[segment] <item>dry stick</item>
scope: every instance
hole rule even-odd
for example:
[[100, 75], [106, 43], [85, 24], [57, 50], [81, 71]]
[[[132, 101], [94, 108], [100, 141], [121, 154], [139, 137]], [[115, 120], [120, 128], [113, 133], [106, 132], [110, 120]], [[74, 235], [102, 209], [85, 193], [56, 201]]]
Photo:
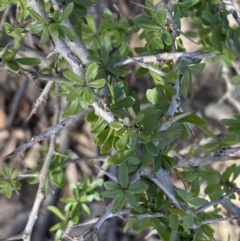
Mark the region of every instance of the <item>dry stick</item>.
[[197, 60], [201, 60], [207, 58], [212, 58], [217, 56], [219, 54], [211, 53], [205, 53], [200, 51], [197, 51], [193, 52], [167, 52], [154, 55], [146, 56], [141, 56], [133, 58], [129, 58], [118, 63], [113, 66], [115, 67], [120, 66], [136, 62], [137, 61], [143, 63], [147, 63], [163, 61], [170, 60], [183, 60], [187, 62], [188, 63], [190, 63]]
[[[240, 217], [240, 208], [233, 203], [228, 200], [224, 199], [222, 200], [221, 200], [220, 204], [221, 202], [221, 204], [227, 211], [235, 216]], [[238, 220], [238, 225], [240, 225], [240, 220]]]
[[12, 125], [13, 121], [16, 114], [22, 97], [26, 89], [28, 82], [26, 78], [23, 79], [21, 76], [22, 81], [23, 80], [20, 84], [20, 86], [14, 96], [13, 101], [11, 108], [10, 114], [8, 116], [7, 123], [7, 127], [13, 126]]
[[[48, 152], [44, 163], [40, 173], [39, 187], [38, 188], [37, 193], [31, 213], [30, 213], [28, 221], [23, 233], [22, 237], [24, 241], [29, 241], [31, 240], [31, 236], [34, 225], [38, 217], [38, 213], [42, 202], [44, 200], [45, 194], [45, 185], [50, 164], [55, 151], [55, 147], [56, 143], [57, 133], [56, 134], [51, 136], [51, 138]], [[55, 111], [54, 118], [54, 123], [58, 123], [60, 116], [60, 98], [56, 97]], [[56, 88], [57, 90], [57, 85]]]
[[232, 189], [232, 191], [224, 195], [219, 198], [208, 203], [199, 208], [194, 211], [195, 214], [202, 212], [211, 207], [215, 205], [216, 204], [220, 203], [225, 199], [226, 199], [236, 192], [238, 192], [240, 189], [240, 188], [236, 188]]
[[65, 160], [65, 163], [77, 163], [91, 161], [98, 162], [103, 161], [109, 158], [111, 156], [109, 155], [103, 155], [101, 156], [91, 157], [81, 158], [77, 158], [73, 159], [69, 158], [66, 162]]
[[17, 154], [19, 154], [32, 146], [36, 143], [44, 139], [49, 136], [57, 134], [59, 132], [68, 126], [72, 124], [82, 118], [92, 110], [91, 108], [88, 109], [83, 111], [71, 117], [66, 119], [59, 123], [50, 127], [40, 134], [36, 136], [32, 137], [32, 139], [28, 142], [19, 147], [5, 157], [4, 158], [3, 160], [5, 160]]
[[[75, 30], [72, 25], [68, 18], [64, 20], [63, 24], [73, 31], [75, 33], [76, 39], [73, 41], [71, 41], [67, 40], [66, 43], [70, 50], [77, 55], [80, 60], [81, 60], [83, 64], [87, 64], [89, 62], [87, 59], [87, 58], [89, 55], [89, 53], [85, 46], [82, 44], [79, 38], [75, 32]], [[51, 0], [52, 5], [54, 10], [62, 10], [59, 5], [59, 2], [55, 0]]]
[[226, 148], [222, 148], [218, 150], [214, 153], [215, 152], [210, 153], [208, 156], [204, 157], [194, 157], [182, 159], [178, 160], [177, 164], [173, 167], [176, 168], [188, 167], [197, 168], [206, 165], [215, 163], [216, 162], [223, 162], [231, 160], [240, 160], [240, 158], [236, 156], [229, 156], [229, 154], [233, 154], [238, 151], [240, 150], [240, 147], [230, 147]]

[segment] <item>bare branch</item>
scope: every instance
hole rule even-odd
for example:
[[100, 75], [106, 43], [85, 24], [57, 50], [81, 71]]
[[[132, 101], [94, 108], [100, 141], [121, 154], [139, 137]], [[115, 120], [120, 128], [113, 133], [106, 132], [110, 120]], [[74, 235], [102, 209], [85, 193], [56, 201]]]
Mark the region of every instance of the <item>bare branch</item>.
[[215, 204], [222, 203], [223, 200], [226, 199], [236, 192], [238, 192], [240, 189], [240, 188], [234, 188], [232, 191], [224, 195], [219, 198], [214, 200], [199, 208], [194, 211], [195, 214], [202, 212], [211, 207], [215, 205]]
[[111, 173], [103, 169], [102, 168], [97, 166], [96, 164], [95, 167], [96, 167], [103, 173], [115, 182], [118, 183], [118, 178]]
[[147, 167], [142, 167], [139, 172], [139, 173], [141, 176], [145, 176], [150, 180], [155, 183], [158, 187], [164, 191], [177, 207], [183, 210], [185, 210], [184, 209], [175, 196], [175, 192], [174, 187], [170, 178], [169, 173], [165, 170], [161, 168], [156, 174], [152, 174], [151, 171], [151, 169]]
[[49, 92], [53, 83], [54, 83], [53, 81], [49, 81], [45, 87], [41, 94], [38, 98], [34, 104], [33, 108], [32, 108], [31, 112], [28, 117], [27, 116], [26, 122], [31, 118], [33, 114], [35, 114], [38, 108], [41, 104], [42, 102], [46, 102], [46, 99]]
[[91, 107], [90, 109], [82, 111], [82, 112], [75, 115], [69, 118], [62, 121], [62, 122], [55, 125], [51, 126], [42, 133], [36, 136], [32, 137], [32, 139], [28, 142], [24, 144], [16, 149], [11, 153], [6, 156], [3, 160], [5, 160], [17, 154], [19, 154], [32, 146], [36, 143], [44, 139], [49, 136], [54, 135], [58, 133], [65, 128], [70, 125], [82, 118], [88, 113], [91, 111]]
[[[45, 194], [45, 186], [49, 167], [52, 160], [53, 154], [54, 156], [56, 141], [57, 135], [52, 135], [51, 138], [48, 152], [44, 163], [40, 173], [39, 187], [38, 188], [37, 193], [28, 221], [24, 230], [23, 235], [22, 237], [24, 241], [30, 241], [33, 228], [38, 217], [38, 213], [42, 202], [44, 200]], [[60, 115], [60, 100], [58, 96], [56, 99], [54, 118], [54, 124], [55, 124], [59, 121]], [[58, 89], [58, 85], [56, 83], [56, 89]]]
[[125, 65], [136, 62], [144, 63], [148, 63], [170, 60], [183, 60], [187, 62], [188, 63], [190, 63], [197, 60], [201, 60], [207, 58], [212, 58], [217, 56], [219, 54], [211, 53], [205, 53], [200, 51], [196, 51], [194, 52], [167, 52], [155, 55], [146, 56], [142, 56], [133, 58], [129, 58], [118, 63], [114, 65], [114, 67], [119, 66]]
[[215, 152], [210, 153], [208, 156], [204, 157], [195, 157], [178, 160], [177, 164], [174, 166], [175, 168], [186, 167], [190, 167], [197, 168], [206, 165], [211, 164], [217, 162], [222, 162], [229, 161], [235, 159], [235, 160], [239, 160], [240, 158], [236, 156], [237, 157], [232, 156], [228, 156], [229, 154], [233, 154], [239, 150], [240, 150], [240, 147], [229, 147], [227, 148], [222, 148], [218, 150], [218, 151], [214, 153]]

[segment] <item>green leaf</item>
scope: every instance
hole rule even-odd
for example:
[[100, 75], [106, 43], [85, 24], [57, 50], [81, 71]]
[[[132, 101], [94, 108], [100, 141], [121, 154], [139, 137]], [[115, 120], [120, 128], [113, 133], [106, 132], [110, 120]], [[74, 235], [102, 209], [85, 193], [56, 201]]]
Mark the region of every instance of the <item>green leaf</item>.
[[41, 38], [39, 42], [39, 47], [43, 47], [46, 43], [49, 37], [48, 27], [45, 27], [42, 33]]
[[215, 24], [215, 19], [213, 15], [209, 12], [207, 10], [203, 10], [201, 17], [205, 20], [210, 24]]
[[135, 194], [142, 193], [148, 189], [148, 186], [145, 182], [139, 181], [137, 182], [136, 182], [130, 185], [128, 188], [129, 191]]
[[82, 85], [85, 83], [83, 79], [76, 74], [70, 71], [67, 71], [63, 72], [64, 77], [69, 80], [77, 84]]
[[96, 32], [96, 30], [95, 22], [92, 16], [88, 14], [88, 15], [85, 16], [86, 21], [89, 27], [93, 34], [94, 33]]
[[177, 230], [179, 225], [178, 215], [174, 214], [171, 214], [169, 220], [169, 225], [172, 230]]
[[58, 37], [58, 32], [60, 25], [61, 24], [55, 23], [50, 23], [52, 24], [48, 25], [48, 29], [51, 35], [55, 36], [53, 37]]
[[8, 60], [7, 65], [12, 71], [18, 71], [19, 70], [19, 66], [17, 62], [15, 61], [9, 61]]
[[223, 50], [223, 45], [222, 43], [224, 39], [222, 32], [222, 28], [215, 24], [214, 26], [213, 24], [212, 33], [212, 43], [211, 43], [214, 48], [215, 49], [219, 51], [220, 52], [224, 51]]
[[179, 196], [187, 203], [192, 199], [192, 197], [191, 193], [189, 193], [182, 189], [178, 188], [176, 188], [176, 192], [178, 195]]
[[65, 219], [65, 217], [57, 207], [53, 206], [48, 206], [47, 209], [52, 212], [58, 217], [62, 220], [64, 221]]
[[7, 198], [11, 198], [13, 190], [11, 183], [8, 182], [5, 188], [5, 191]]
[[70, 116], [76, 113], [81, 111], [83, 109], [81, 105], [80, 106], [80, 102], [79, 99], [76, 99], [72, 102], [71, 103], [67, 109], [64, 113], [64, 116]]
[[132, 107], [135, 101], [133, 97], [129, 96], [127, 96], [127, 97], [123, 99], [116, 102], [114, 106], [115, 109], [119, 109]]
[[177, 79], [178, 81], [179, 75], [177, 71], [172, 71], [174, 70], [171, 71], [168, 73], [167, 74], [165, 77], [166, 84], [167, 83], [174, 83]]
[[113, 190], [118, 189], [122, 190], [121, 186], [117, 183], [113, 181], [106, 181], [104, 184], [105, 189], [108, 190]]
[[142, 209], [139, 205], [137, 199], [133, 194], [129, 193], [127, 195], [126, 193], [127, 200], [133, 209], [136, 210], [136, 211], [141, 213], [142, 211]]
[[167, 45], [171, 45], [172, 43], [172, 37], [168, 30], [165, 30], [161, 32], [161, 38], [163, 42]]
[[207, 201], [207, 200], [203, 198], [198, 197], [196, 198], [195, 198], [189, 201], [189, 204], [194, 205], [192, 206], [199, 207], [205, 205], [209, 203], [209, 201]]
[[29, 13], [33, 19], [35, 19], [37, 21], [47, 25], [49, 24], [48, 20], [40, 15], [38, 13], [31, 9], [28, 9]]
[[221, 195], [221, 184], [220, 186], [218, 182], [217, 184], [208, 184], [206, 188], [205, 187], [205, 192], [211, 199], [212, 200], [219, 198]]
[[171, 142], [175, 140], [176, 139], [181, 136], [182, 132], [182, 131], [178, 129], [174, 130], [168, 129], [170, 130], [164, 130], [152, 135], [151, 140], [153, 141], [157, 141], [161, 142], [166, 141], [171, 141]]
[[138, 146], [136, 147], [131, 149], [123, 150], [125, 151], [120, 151], [115, 155], [111, 157], [108, 159], [108, 163], [114, 165], [119, 165], [127, 160], [127, 156], [128, 157], [137, 151], [139, 147]]
[[180, 173], [182, 174], [184, 179], [189, 182], [190, 182], [197, 178], [198, 176], [198, 172], [197, 172], [193, 170], [191, 171], [184, 171]]
[[110, 127], [115, 130], [119, 130], [123, 128], [124, 127], [123, 123], [121, 123], [117, 121], [113, 121], [109, 123]]
[[199, 178], [195, 178], [192, 182], [191, 188], [191, 192], [193, 197], [198, 197], [200, 190], [200, 185]]
[[190, 232], [189, 228], [191, 228], [194, 224], [194, 219], [192, 215], [191, 214], [187, 214], [187, 215], [183, 217], [183, 227], [185, 232], [189, 234]]
[[124, 192], [123, 191], [122, 189], [112, 189], [110, 190], [109, 190], [101, 192], [101, 196], [108, 198], [113, 198], [117, 197]]
[[196, 74], [200, 74], [204, 68], [206, 64], [207, 63], [201, 63], [197, 64], [188, 66], [189, 71], [194, 75]]
[[105, 83], [106, 83], [105, 79], [99, 79], [91, 81], [88, 83], [89, 87], [98, 89], [104, 87]]
[[106, 63], [107, 62], [109, 53], [112, 48], [111, 41], [110, 33], [105, 29], [102, 31], [101, 38], [101, 55], [103, 63]]
[[214, 140], [218, 142], [218, 137], [204, 126], [198, 126], [198, 128], [205, 132], [208, 136], [212, 137]]
[[[61, 222], [58, 223], [54, 225], [50, 228], [50, 231], [56, 231], [56, 230], [61, 228]], [[61, 231], [61, 230], [60, 229], [60, 231]]]
[[38, 65], [42, 62], [37, 58], [18, 58], [14, 60], [20, 64], [29, 66], [33, 66]]
[[84, 87], [83, 90], [83, 100], [90, 105], [93, 104], [94, 100], [94, 95], [90, 88], [88, 87]]
[[57, 169], [52, 172], [51, 173], [51, 177], [54, 184], [58, 187], [63, 189], [65, 187], [65, 183], [66, 181], [64, 172], [60, 169], [61, 170]]
[[53, 14], [53, 19], [57, 24], [60, 20], [60, 16], [61, 18], [60, 14], [61, 16], [60, 11], [61, 10], [56, 10]]
[[230, 177], [234, 172], [236, 169], [236, 164], [234, 164], [230, 166], [225, 169], [225, 170], [222, 174], [221, 179], [224, 183], [225, 182], [230, 179]]
[[71, 90], [66, 96], [66, 100], [69, 102], [71, 102], [79, 98], [80, 95], [81, 97], [83, 90], [82, 88], [78, 88]]
[[211, 142], [206, 144], [202, 146], [203, 149], [211, 151], [214, 150], [218, 149], [220, 146], [220, 142], [218, 141], [213, 141]]
[[199, 0], [184, 0], [177, 4], [178, 5], [183, 6], [183, 7], [188, 9], [189, 8], [193, 6], [199, 2]]
[[75, 32], [71, 29], [68, 27], [64, 25], [59, 25], [59, 27], [63, 32], [64, 34], [69, 40], [74, 41], [76, 38]]
[[124, 206], [126, 199], [126, 195], [124, 194], [119, 195], [116, 199], [114, 199], [112, 207], [112, 210], [111, 210], [113, 214], [115, 214], [119, 212], [122, 208]]
[[223, 143], [226, 147], [227, 146], [232, 145], [237, 143], [238, 141], [238, 135], [233, 133], [230, 133], [223, 138], [221, 146], [222, 146]]
[[160, 25], [160, 26], [164, 26], [166, 21], [167, 13], [166, 9], [163, 7], [159, 7], [156, 12], [156, 18], [158, 22]]
[[1, 168], [2, 173], [6, 179], [10, 179], [10, 173], [8, 168], [4, 163]]
[[82, 211], [85, 216], [89, 216], [91, 212], [89, 208], [86, 204], [82, 203], [81, 205]]
[[153, 225], [152, 223], [152, 219], [148, 218], [143, 218], [145, 219], [138, 220], [136, 221], [135, 219], [135, 222], [132, 227], [132, 229], [138, 232], [138, 233], [142, 232], [142, 231], [147, 229], [149, 227]]
[[12, 180], [17, 178], [18, 174], [18, 169], [17, 171], [16, 169], [12, 172], [11, 177]]
[[130, 134], [126, 133], [124, 135], [119, 137], [119, 139], [116, 144], [117, 150], [121, 150], [126, 149], [127, 144], [128, 146], [129, 139], [129, 135]]
[[214, 184], [219, 183], [220, 179], [219, 174], [216, 172], [212, 170], [213, 171], [209, 170], [201, 170], [197, 173], [199, 173], [199, 177], [200, 176], [204, 179], [210, 184]]
[[130, 123], [131, 126], [133, 126], [137, 124], [143, 119], [144, 115], [145, 114], [140, 114], [136, 116]]
[[94, 63], [93, 63], [89, 65], [86, 72], [86, 78], [89, 82], [89, 80], [93, 80], [96, 76], [98, 72], [98, 64]]
[[85, 120], [86, 118], [86, 121], [91, 123], [92, 122], [96, 122], [99, 118], [95, 113], [93, 110], [92, 112], [90, 112], [86, 115]]
[[201, 118], [198, 116], [194, 114], [191, 114], [183, 118], [181, 118], [180, 122], [187, 122], [200, 126], [205, 126], [207, 125], [206, 121]]
[[69, 2], [71, 3], [67, 3], [69, 4], [64, 8], [60, 21], [63, 21], [69, 17], [72, 12], [74, 7], [74, 3], [73, 2]]
[[58, 229], [55, 235], [54, 241], [59, 241], [61, 238], [63, 234], [63, 231], [60, 229]]
[[153, 221], [156, 229], [159, 235], [163, 241], [170, 241], [170, 234], [167, 229], [163, 226], [158, 218], [153, 218]]
[[154, 163], [154, 156], [147, 151], [146, 145], [145, 145], [142, 150], [141, 157], [140, 156], [142, 163], [143, 166], [148, 166]]
[[120, 165], [118, 169], [118, 179], [120, 184], [123, 189], [127, 188], [129, 180], [128, 175], [128, 169], [127, 167], [124, 163]]
[[134, 219], [130, 219], [126, 224], [123, 230], [125, 234], [130, 228], [132, 228], [132, 225], [137, 221]]
[[139, 27], [145, 30], [150, 31], [159, 31], [162, 29], [158, 26], [155, 26], [151, 24], [140, 24]]
[[151, 89], [148, 89], [146, 93], [146, 96], [149, 102], [150, 102], [154, 105], [158, 104], [161, 105], [159, 104], [164, 105], [165, 103], [165, 102], [164, 98], [160, 95], [159, 91], [155, 88]]
[[151, 155], [156, 156], [158, 155], [159, 151], [157, 147], [151, 142], [150, 142], [146, 144], [145, 145], [145, 146], [147, 150]]

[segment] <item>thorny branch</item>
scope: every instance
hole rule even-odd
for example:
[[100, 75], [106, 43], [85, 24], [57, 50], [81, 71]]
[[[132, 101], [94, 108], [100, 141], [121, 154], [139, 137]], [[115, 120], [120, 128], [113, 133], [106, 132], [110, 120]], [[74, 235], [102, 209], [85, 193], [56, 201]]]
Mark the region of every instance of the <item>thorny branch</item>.
[[59, 123], [51, 126], [42, 133], [36, 136], [32, 137], [32, 139], [28, 142], [21, 146], [17, 148], [12, 152], [5, 157], [4, 158], [3, 160], [5, 160], [12, 157], [13, 156], [19, 154], [32, 146], [36, 143], [44, 139], [49, 136], [54, 135], [55, 135], [61, 131], [68, 126], [72, 124], [82, 118], [88, 113], [92, 110], [90, 109], [86, 110], [84, 110], [84, 111], [71, 117], [66, 119]]
[[129, 58], [120, 62], [116, 64], [115, 63], [115, 67], [125, 65], [136, 62], [145, 63], [149, 63], [153, 62], [153, 63], [161, 61], [172, 60], [176, 60], [174, 61], [180, 60], [187, 61], [185, 62], [190, 63], [197, 60], [201, 60], [207, 58], [212, 58], [217, 56], [217, 54], [211, 53], [205, 53], [198, 51], [194, 52], [168, 52], [155, 55], [146, 56], [142, 56], [133, 58]]
[[[55, 151], [55, 147], [57, 135], [56, 134], [51, 136], [51, 138], [48, 152], [44, 163], [40, 173], [40, 178], [39, 185], [33, 207], [31, 212], [26, 226], [24, 230], [23, 235], [22, 237], [24, 241], [30, 241], [33, 228], [38, 216], [39, 209], [41, 204], [44, 199], [45, 195], [45, 187], [47, 176], [48, 170], [53, 156]], [[58, 96], [56, 99], [54, 119], [54, 124], [58, 123], [60, 116], [60, 99]], [[56, 84], [56, 89], [58, 88], [58, 84]]]

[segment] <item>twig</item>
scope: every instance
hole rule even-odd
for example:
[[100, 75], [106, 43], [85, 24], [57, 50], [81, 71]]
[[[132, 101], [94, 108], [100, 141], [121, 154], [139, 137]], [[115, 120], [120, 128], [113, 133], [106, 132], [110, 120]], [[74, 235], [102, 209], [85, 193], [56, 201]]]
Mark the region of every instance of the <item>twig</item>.
[[96, 167], [103, 173], [115, 182], [118, 183], [118, 178], [111, 173], [103, 169], [102, 168], [97, 166], [96, 164], [95, 167]]
[[33, 114], [35, 114], [38, 108], [42, 102], [46, 102], [46, 99], [49, 92], [51, 88], [53, 83], [54, 83], [53, 81], [49, 81], [45, 87], [41, 94], [38, 98], [34, 104], [33, 108], [32, 108], [31, 112], [28, 117], [27, 116], [26, 122], [31, 118]]
[[204, 157], [195, 157], [187, 158], [179, 160], [178, 161], [174, 168], [190, 167], [197, 168], [206, 165], [211, 164], [217, 162], [223, 162], [231, 160], [240, 160], [240, 158], [236, 156], [229, 156], [227, 155], [232, 154], [240, 150], [240, 147], [230, 147], [228, 148], [222, 148], [218, 150], [218, 151], [214, 153], [215, 152], [210, 153], [208, 156]]
[[[74, 41], [66, 40], [66, 43], [67, 45], [73, 53], [77, 55], [80, 60], [81, 60], [84, 65], [88, 63], [87, 56], [88, 58], [89, 53], [85, 46], [83, 45], [78, 36], [75, 32], [75, 30], [72, 25], [68, 18], [63, 21], [64, 25], [70, 29], [75, 33], [76, 38]], [[58, 1], [54, 0], [51, 0], [53, 7], [55, 11], [57, 10], [61, 10], [59, 5]]]
[[136, 62], [136, 61], [142, 63], [150, 63], [158, 61], [169, 60], [183, 60], [187, 62], [188, 63], [190, 63], [197, 60], [201, 60], [207, 58], [212, 58], [217, 56], [219, 54], [211, 53], [205, 53], [200, 51], [196, 51], [194, 52], [167, 52], [155, 55], [145, 56], [141, 56], [133, 58], [129, 58], [118, 63], [114, 65], [114, 67], [119, 66], [125, 65]]
[[144, 176], [146, 177], [157, 185], [160, 189], [164, 191], [177, 207], [183, 210], [185, 210], [184, 209], [175, 196], [175, 192], [174, 187], [170, 178], [169, 173], [165, 170], [161, 168], [156, 174], [152, 174], [151, 171], [151, 169], [147, 167], [142, 167], [139, 172], [140, 176]]
[[[22, 237], [24, 241], [30, 241], [31, 239], [32, 231], [35, 223], [38, 217], [38, 213], [42, 202], [45, 196], [45, 185], [47, 177], [48, 170], [54, 154], [56, 142], [57, 135], [52, 135], [51, 138], [48, 152], [44, 163], [40, 173], [39, 187], [38, 188], [37, 193], [31, 213], [30, 213], [28, 221], [23, 233]], [[60, 100], [58, 96], [56, 99], [54, 119], [54, 124], [55, 124], [59, 121], [60, 113]]]
[[85, 162], [90, 161], [99, 162], [105, 160], [111, 156], [109, 155], [102, 155], [104, 156], [89, 157], [84, 158], [80, 158], [70, 159], [70, 158], [64, 163], [74, 163]]
[[26, 89], [28, 82], [26, 78], [21, 78], [22, 82], [21, 81], [20, 86], [14, 96], [13, 101], [11, 108], [11, 110], [8, 116], [7, 123], [7, 127], [10, 127], [12, 125], [13, 121], [18, 109], [22, 96], [24, 93]]
[[240, 190], [240, 188], [234, 188], [232, 191], [224, 195], [219, 198], [214, 200], [199, 208], [194, 211], [195, 214], [202, 212], [211, 207], [215, 205], [216, 204], [221, 203], [221, 202], [229, 197], [236, 192]]
[[55, 125], [50, 126], [50, 127], [40, 134], [36, 136], [32, 137], [32, 139], [28, 142], [19, 147], [12, 152], [6, 156], [5, 156], [3, 160], [5, 160], [17, 154], [19, 154], [32, 146], [36, 143], [44, 139], [49, 136], [54, 135], [58, 133], [65, 128], [73, 123], [77, 121], [91, 111], [91, 107], [90, 109], [85, 110], [67, 119], [66, 119], [59, 123]]

